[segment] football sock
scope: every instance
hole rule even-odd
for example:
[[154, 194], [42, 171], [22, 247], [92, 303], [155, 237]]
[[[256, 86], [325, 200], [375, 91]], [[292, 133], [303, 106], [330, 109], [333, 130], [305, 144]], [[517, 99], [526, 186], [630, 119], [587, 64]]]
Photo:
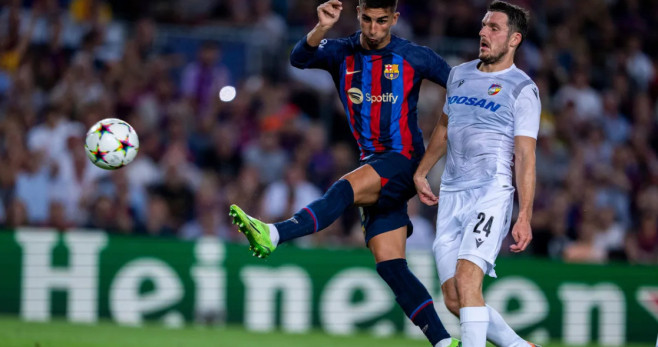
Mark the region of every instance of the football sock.
[[450, 347], [453, 341], [452, 342], [452, 338], [447, 338], [438, 342], [435, 346], [436, 347]]
[[487, 331], [487, 337], [490, 341], [499, 346], [520, 347], [529, 345], [504, 321], [502, 316], [494, 309], [490, 306], [486, 305], [489, 316], [489, 323]]
[[270, 234], [270, 239], [272, 243], [276, 246], [278, 245], [280, 238], [280, 236], [278, 230], [274, 224], [267, 224], [269, 228]]
[[461, 335], [463, 347], [486, 347], [487, 332], [489, 323], [489, 315], [487, 307], [483, 306], [478, 307], [464, 307], [460, 309]]
[[285, 221], [274, 224], [280, 237], [279, 242], [280, 243], [319, 231], [327, 227], [340, 217], [346, 209], [352, 205], [354, 201], [354, 193], [350, 183], [346, 179], [341, 179], [333, 184], [323, 197], [311, 203], [306, 207], [297, 212], [293, 217]]
[[432, 299], [429, 293], [422, 283], [412, 274], [408, 267], [405, 259], [400, 258], [377, 263], [376, 268], [379, 274], [389, 286], [396, 296], [396, 300], [405, 313], [411, 320], [416, 325], [420, 328], [433, 346], [445, 339], [449, 339], [450, 336], [440, 320], [435, 310]]

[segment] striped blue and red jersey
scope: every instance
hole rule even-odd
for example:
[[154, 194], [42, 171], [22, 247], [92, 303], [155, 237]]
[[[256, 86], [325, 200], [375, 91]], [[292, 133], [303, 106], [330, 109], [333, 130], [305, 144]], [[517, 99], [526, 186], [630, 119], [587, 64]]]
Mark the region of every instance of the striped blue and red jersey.
[[346, 38], [323, 40], [319, 47], [309, 47], [305, 37], [297, 43], [290, 56], [291, 64], [299, 68], [317, 68], [327, 70], [332, 76], [345, 110], [351, 131], [359, 146], [362, 159], [374, 153], [397, 152], [409, 158], [413, 156], [421, 157], [424, 152], [423, 136], [417, 122], [417, 104], [422, 80], [427, 79], [445, 87], [450, 71], [450, 67], [443, 58], [427, 47], [417, 45], [407, 40], [392, 35], [390, 43], [384, 48], [376, 50], [367, 50], [360, 45], [360, 31]]

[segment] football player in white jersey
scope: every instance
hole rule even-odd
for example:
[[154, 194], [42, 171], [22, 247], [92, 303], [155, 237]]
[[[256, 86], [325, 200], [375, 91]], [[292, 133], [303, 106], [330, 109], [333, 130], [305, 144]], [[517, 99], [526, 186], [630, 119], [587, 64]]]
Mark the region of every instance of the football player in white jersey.
[[[527, 33], [529, 14], [523, 8], [501, 1], [493, 1], [483, 19], [480, 35], [479, 59], [454, 67], [451, 71], [447, 84], [447, 95], [443, 113], [432, 135], [425, 154], [414, 176], [414, 180], [421, 202], [430, 205], [439, 204], [436, 237], [433, 248], [446, 305], [451, 312], [460, 317], [463, 347], [485, 347], [487, 338], [497, 345], [506, 347], [535, 346], [519, 337], [505, 322], [497, 311], [485, 304], [482, 293], [482, 282], [485, 274], [495, 277], [495, 260], [510, 226], [515, 188], [512, 184], [512, 165], [515, 169], [520, 211], [511, 233], [516, 243], [511, 246], [511, 252], [523, 252], [532, 239], [531, 222], [535, 185], [535, 151], [541, 106], [536, 85], [526, 74], [514, 65], [514, 55]], [[439, 197], [434, 195], [426, 178], [429, 171], [442, 156], [447, 154], [446, 165], [442, 178]]]

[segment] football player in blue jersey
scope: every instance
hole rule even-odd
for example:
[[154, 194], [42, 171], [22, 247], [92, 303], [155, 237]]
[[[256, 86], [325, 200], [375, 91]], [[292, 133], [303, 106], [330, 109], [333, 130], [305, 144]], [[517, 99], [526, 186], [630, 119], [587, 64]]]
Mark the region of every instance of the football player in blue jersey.
[[366, 245], [374, 255], [377, 271], [394, 292], [396, 300], [411, 321], [421, 329], [433, 346], [457, 346], [460, 342], [450, 337], [436, 313], [431, 296], [425, 287], [409, 270], [405, 257], [406, 238], [412, 233], [412, 227], [407, 211], [407, 201], [415, 195], [413, 174], [424, 152], [423, 138], [418, 125], [416, 107], [421, 81], [426, 78], [445, 87], [450, 70], [449, 65], [433, 51], [391, 34], [391, 29], [399, 17], [396, 0], [360, 0], [357, 10], [361, 30], [346, 38], [327, 40], [324, 36], [339, 20], [343, 4], [337, 0], [330, 0], [317, 7], [318, 23], [295, 47], [290, 56], [292, 65], [299, 68], [318, 68], [328, 71], [332, 75], [352, 132], [361, 150], [361, 166], [349, 173], [333, 184], [323, 197], [313, 202], [286, 221], [272, 224], [266, 224], [244, 213], [239, 207], [232, 205], [230, 211], [233, 221], [246, 236], [256, 256], [267, 257], [280, 243], [322, 230], [339, 218], [348, 207], [360, 206]]
[[[515, 347], [537, 346], [518, 336], [495, 309], [486, 305], [482, 293], [482, 282], [485, 274], [495, 277], [495, 260], [511, 223], [514, 194], [512, 169], [514, 165], [519, 198], [519, 214], [511, 233], [516, 243], [510, 247], [512, 252], [522, 252], [532, 240], [530, 223], [535, 189], [535, 147], [539, 126], [541, 106], [536, 85], [529, 76], [514, 65], [515, 52], [526, 36], [528, 25], [528, 12], [517, 6], [501, 1], [493, 1], [481, 23], [479, 58], [454, 67], [447, 82], [447, 95], [443, 114], [432, 135], [425, 154], [413, 178], [421, 201], [429, 205], [439, 205], [436, 236], [433, 246], [446, 307], [454, 314], [460, 317], [462, 342], [464, 347], [485, 347], [487, 338], [498, 346]], [[446, 166], [442, 177], [439, 198], [433, 194], [426, 177], [433, 165], [446, 154]]]

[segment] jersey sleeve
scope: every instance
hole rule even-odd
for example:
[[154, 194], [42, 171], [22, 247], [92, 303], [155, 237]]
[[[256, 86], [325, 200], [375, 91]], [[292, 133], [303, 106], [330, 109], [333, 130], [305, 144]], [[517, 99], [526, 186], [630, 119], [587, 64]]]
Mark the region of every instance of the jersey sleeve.
[[431, 81], [440, 85], [445, 88], [447, 86], [449, 74], [450, 74], [451, 68], [447, 62], [438, 54], [429, 48], [427, 47], [423, 47], [424, 53], [424, 73], [425, 77]]
[[535, 84], [530, 84], [523, 88], [516, 100], [514, 107], [514, 136], [528, 136], [537, 139], [539, 129], [541, 108], [541, 104], [537, 87]]
[[[448, 84], [449, 86], [452, 82], [454, 77], [453, 77], [457, 67], [453, 68], [451, 68], [446, 83], [446, 90]], [[446, 97], [443, 108], [443, 113], [447, 115], [449, 115], [449, 105], [448, 98], [449, 100], [449, 95], [446, 91]]]
[[341, 61], [342, 47], [341, 43], [337, 40], [330, 40], [324, 39], [318, 47], [312, 47], [307, 42], [306, 35], [295, 45], [290, 56], [290, 61], [292, 66], [303, 69], [310, 68], [316, 68], [329, 71], [333, 70], [338, 62]]

